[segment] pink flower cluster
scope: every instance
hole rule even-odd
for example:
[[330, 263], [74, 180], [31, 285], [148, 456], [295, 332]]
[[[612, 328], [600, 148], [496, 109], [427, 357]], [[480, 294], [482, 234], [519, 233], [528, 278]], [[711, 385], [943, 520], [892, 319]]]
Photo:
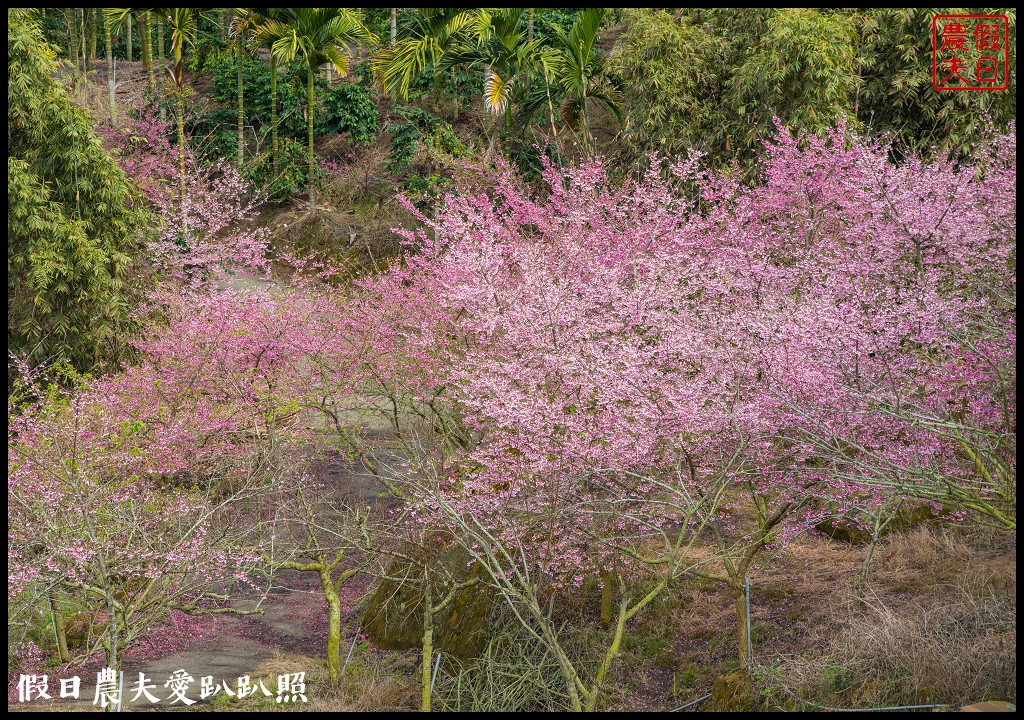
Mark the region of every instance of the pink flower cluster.
[[114, 128], [99, 126], [107, 145], [127, 174], [137, 182], [156, 211], [158, 223], [149, 246], [152, 261], [167, 275], [181, 279], [201, 276], [205, 273], [237, 268], [251, 272], [267, 270], [265, 255], [269, 240], [269, 230], [254, 223], [262, 199], [233, 165], [223, 160], [211, 161], [199, 156], [186, 143], [185, 192], [181, 191], [181, 172], [177, 146], [170, 141], [174, 134], [172, 123], [160, 120], [154, 106], [142, 104], [124, 124]]
[[[453, 402], [473, 439], [439, 479], [439, 497], [489, 526], [510, 547], [528, 547], [530, 560], [549, 573], [577, 582], [622, 547], [679, 518], [658, 501], [667, 486], [699, 492], [726, 471], [775, 505], [814, 498], [794, 520], [793, 531], [840, 507], [883, 502], [881, 484], [897, 478], [905, 488], [945, 479], [974, 486], [979, 474], [957, 437], [1015, 434], [1015, 131], [994, 138], [974, 165], [920, 161], [890, 162], [886, 148], [851, 136], [841, 127], [823, 136], [789, 137], [782, 128], [769, 147], [759, 180], [753, 186], [700, 168], [699, 158], [667, 164], [653, 157], [645, 178], [616, 186], [598, 161], [564, 174], [548, 166], [543, 191], [524, 189], [510, 174], [499, 178], [493, 193], [453, 195], [406, 240], [419, 251], [385, 277], [369, 281], [379, 348], [390, 363], [379, 372], [423, 400]], [[1004, 447], [1001, 462], [1014, 466]]]

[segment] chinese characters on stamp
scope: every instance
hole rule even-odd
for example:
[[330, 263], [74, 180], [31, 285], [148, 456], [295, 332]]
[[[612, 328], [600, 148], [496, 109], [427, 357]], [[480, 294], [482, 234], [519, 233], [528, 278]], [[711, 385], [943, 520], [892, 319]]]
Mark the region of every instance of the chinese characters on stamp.
[[1009, 29], [1007, 16], [1002, 15], [934, 15], [932, 22], [932, 66], [933, 88], [940, 91], [961, 90], [1006, 90], [1009, 83]]

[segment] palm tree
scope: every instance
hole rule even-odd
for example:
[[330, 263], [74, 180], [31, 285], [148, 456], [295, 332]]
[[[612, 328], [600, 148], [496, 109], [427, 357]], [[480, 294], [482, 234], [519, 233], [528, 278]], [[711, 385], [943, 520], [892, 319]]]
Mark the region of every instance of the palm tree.
[[522, 27], [523, 8], [504, 8], [495, 10], [481, 10], [477, 21], [470, 26], [472, 41], [449, 53], [440, 61], [443, 68], [453, 67], [457, 65], [482, 65], [486, 68], [484, 86], [484, 100], [486, 108], [495, 114], [504, 114], [506, 131], [510, 130], [512, 122], [511, 96], [515, 87], [526, 84], [529, 77], [543, 73], [547, 55], [539, 38], [530, 39]]
[[73, 86], [77, 91], [78, 82], [78, 78], [80, 70], [78, 56], [79, 43], [78, 40], [78, 10], [75, 8], [69, 8], [67, 21], [69, 45], [68, 45], [70, 58], [72, 66], [72, 82]]
[[116, 125], [115, 85], [112, 40], [112, 34], [111, 21], [108, 17], [104, 16], [105, 44], [105, 48], [107, 68], [107, 75], [109, 102], [109, 113], [111, 126]]
[[[249, 44], [271, 50], [273, 42], [276, 38], [273, 34], [264, 30], [263, 26], [272, 21], [286, 21], [283, 10], [274, 8], [248, 9], [239, 11], [237, 21], [239, 29], [247, 35]], [[278, 105], [278, 58], [271, 51], [270, 58], [271, 90], [271, 114], [273, 174], [276, 179], [279, 173], [279, 141], [278, 128], [279, 124]]]
[[163, 96], [164, 74], [166, 70], [165, 56], [164, 27], [164, 22], [161, 16], [157, 13], [157, 51], [158, 69], [156, 73], [158, 79], [155, 84], [156, 96], [160, 111], [160, 119], [162, 123], [166, 120], [165, 112], [165, 106], [163, 100]]
[[364, 26], [359, 13], [346, 8], [302, 8], [294, 10], [283, 10], [281, 19], [270, 21], [261, 26], [257, 41], [270, 44], [272, 57], [276, 57], [279, 62], [292, 62], [298, 59], [307, 64], [308, 175], [310, 212], [315, 211], [314, 162], [314, 115], [315, 109], [314, 80], [315, 74], [322, 65], [329, 63], [343, 76], [347, 73], [350, 51], [349, 44], [355, 41], [364, 41], [371, 44], [376, 43], [377, 37]]
[[183, 51], [186, 45], [192, 46], [196, 43], [198, 21], [200, 16], [200, 10], [189, 8], [169, 8], [152, 10], [161, 15], [171, 32], [171, 41], [174, 63], [170, 70], [175, 89], [175, 96], [179, 160], [179, 188], [180, 198], [184, 199], [186, 190], [186, 160], [184, 126], [184, 94]]
[[601, 66], [594, 49], [597, 34], [605, 12], [603, 8], [590, 8], [580, 12], [568, 32], [556, 25], [551, 26], [554, 35], [553, 48], [544, 56], [545, 76], [544, 92], [537, 91], [524, 101], [519, 114], [520, 121], [526, 125], [537, 110], [546, 103], [551, 113], [551, 89], [561, 102], [560, 113], [563, 120], [572, 130], [580, 134], [585, 154], [592, 155], [595, 150], [593, 136], [590, 130], [589, 106], [591, 99], [601, 102], [619, 118], [620, 113], [615, 94], [601, 80]]
[[253, 31], [259, 19], [258, 11], [236, 8], [228, 29], [228, 34], [234, 38], [234, 49], [237, 79], [237, 157], [235, 161], [240, 172], [244, 163], [244, 78], [243, 65], [247, 44], [246, 40], [251, 37]]
[[126, 31], [126, 62], [132, 62], [133, 43], [132, 42], [132, 14], [130, 9], [127, 14]]
[[386, 92], [393, 93], [402, 100], [407, 99], [411, 86], [429, 64], [434, 68], [434, 85], [435, 101], [441, 75], [440, 68], [441, 60], [452, 48], [466, 45], [469, 41], [473, 28], [479, 26], [483, 18], [481, 11], [457, 8], [420, 8], [410, 13], [411, 21], [403, 29], [403, 39], [393, 41], [390, 47], [379, 53], [372, 61], [372, 67], [375, 75], [381, 82]]
[[[174, 59], [174, 65], [169, 70], [175, 89], [179, 159], [179, 195], [183, 212], [186, 190], [186, 159], [184, 125], [184, 80], [182, 55], [185, 47], [195, 45], [198, 21], [201, 16], [201, 10], [190, 8], [152, 8], [148, 11], [165, 23], [171, 31], [171, 42]], [[116, 26], [130, 19], [133, 9], [129, 8], [107, 9], [107, 15]]]
[[156, 78], [152, 52], [153, 44], [152, 34], [151, 13], [146, 10], [137, 10], [140, 27], [140, 39], [142, 43], [142, 58], [144, 66], [148, 73], [148, 81], [150, 91], [155, 93]]

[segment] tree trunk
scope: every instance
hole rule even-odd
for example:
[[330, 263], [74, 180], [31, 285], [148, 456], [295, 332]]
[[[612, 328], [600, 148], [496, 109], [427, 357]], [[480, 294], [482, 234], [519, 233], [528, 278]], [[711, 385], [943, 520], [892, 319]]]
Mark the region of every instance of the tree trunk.
[[614, 577], [612, 572], [608, 570], [602, 570], [600, 575], [602, 584], [601, 593], [601, 610], [600, 617], [601, 625], [606, 628], [610, 627], [612, 618], [612, 585], [614, 581]]
[[109, 119], [112, 126], [116, 125], [116, 115], [114, 66], [112, 42], [112, 36], [109, 19], [104, 24], [105, 31], [106, 57], [108, 84], [109, 106]]
[[82, 88], [82, 98], [83, 106], [88, 107], [89, 92], [88, 91], [88, 66], [87, 49], [87, 10], [83, 8], [81, 11], [80, 44], [80, 52], [82, 64], [81, 75], [83, 81]]
[[186, 160], [184, 130], [184, 113], [183, 90], [181, 86], [176, 86], [176, 103], [178, 146], [179, 152], [179, 210], [183, 243], [186, 231], [185, 222], [186, 172]]
[[586, 79], [581, 77], [583, 94], [582, 101], [582, 116], [583, 126], [584, 146], [588, 154], [588, 158], [593, 157], [596, 149], [593, 144], [593, 139], [589, 127], [590, 126], [589, 119], [588, 105], [586, 91]]
[[560, 152], [560, 148], [557, 129], [554, 118], [552, 101], [550, 91], [550, 87], [546, 78], [545, 79], [545, 83], [550, 124], [552, 130], [557, 159], [560, 169], [564, 168]]
[[[582, 712], [584, 707], [577, 684], [578, 676], [570, 660], [563, 650], [549, 624], [544, 622], [541, 629], [546, 639], [546, 643], [554, 652], [563, 680], [571, 707], [573, 712]], [[532, 613], [536, 619], [544, 616], [544, 615], [534, 603]]]
[[308, 102], [307, 106], [308, 124], [308, 170], [309, 208], [311, 214], [315, 209], [314, 164], [314, 68], [310, 67], [308, 70]]
[[66, 636], [66, 624], [59, 603], [51, 597], [49, 601], [51, 615], [53, 619], [54, 628], [56, 637], [58, 658], [60, 662], [68, 662], [70, 659]]
[[740, 666], [744, 668], [748, 668], [750, 659], [748, 649], [748, 635], [749, 631], [746, 611], [747, 601], [743, 578], [734, 578], [732, 589], [735, 601], [735, 609], [738, 626], [738, 638]]
[[432, 638], [433, 634], [433, 607], [429, 579], [424, 572], [424, 586], [423, 605], [424, 617], [422, 647], [421, 707], [422, 712], [431, 712], [431, 668], [433, 648]]
[[101, 560], [99, 564], [101, 573], [104, 580], [103, 584], [109, 617], [108, 626], [108, 635], [104, 644], [107, 667], [115, 671], [120, 670], [120, 644], [121, 640], [118, 631], [117, 612], [116, 605], [110, 583], [110, 579], [107, 573], [106, 563]]
[[528, 18], [528, 39], [532, 40], [534, 36], [535, 18], [535, 8], [530, 8]]
[[69, 10], [68, 30], [69, 32], [69, 41], [68, 45], [70, 58], [73, 70], [73, 81], [77, 81], [80, 68], [78, 54], [79, 43], [78, 38], [78, 10], [73, 8]]
[[390, 42], [391, 47], [395, 46], [397, 35], [397, 8], [391, 8]]
[[237, 101], [238, 105], [237, 120], [238, 143], [237, 154], [237, 167], [241, 171], [244, 161], [244, 95], [243, 72], [243, 57], [244, 53], [241, 34], [236, 41], [237, 88]]
[[585, 710], [589, 712], [596, 711], [602, 685], [605, 677], [619, 653], [627, 619], [627, 610], [625, 597], [620, 602], [619, 613], [612, 642], [607, 650], [597, 673], [592, 687], [586, 699]]
[[97, 30], [96, 25], [101, 12], [99, 9], [91, 9], [87, 21], [89, 44], [89, 52], [88, 56], [91, 60], [96, 58], [97, 52]]
[[89, 25], [91, 21], [91, 9], [84, 7], [81, 11], [80, 25], [81, 46], [83, 66], [88, 68], [89, 34]]
[[148, 83], [150, 92], [155, 92], [155, 74], [152, 53], [152, 32], [151, 25], [148, 13], [144, 13], [139, 16], [139, 23], [140, 39], [142, 43], [142, 58], [144, 66], [148, 73]]
[[92, 45], [91, 54], [94, 60], [98, 58], [98, 41], [102, 26], [105, 25], [103, 12], [101, 8], [94, 11], [94, 21], [92, 25], [91, 43]]
[[158, 72], [159, 77], [156, 86], [156, 90], [160, 111], [160, 118], [161, 122], [166, 122], [166, 112], [163, 100], [163, 89], [165, 85], [167, 70], [165, 60], [164, 31], [164, 23], [162, 19], [157, 19], [157, 43], [158, 63], [159, 67]]
[[460, 103], [458, 83], [458, 78], [456, 70], [453, 66], [451, 69], [451, 76], [453, 84], [454, 104], [454, 117], [453, 122], [458, 122], [460, 110]]
[[278, 97], [277, 84], [278, 78], [277, 65], [277, 61], [273, 54], [271, 54], [270, 62], [271, 76], [272, 146], [273, 173], [275, 181], [279, 173], [279, 166], [278, 111]]
[[328, 607], [329, 619], [328, 629], [327, 660], [329, 675], [333, 683], [341, 679], [341, 605], [339, 595], [331, 578], [330, 570], [322, 563], [318, 571], [322, 587]]
[[133, 45], [132, 40], [132, 27], [133, 21], [132, 14], [128, 12], [126, 27], [126, 62], [132, 62]]

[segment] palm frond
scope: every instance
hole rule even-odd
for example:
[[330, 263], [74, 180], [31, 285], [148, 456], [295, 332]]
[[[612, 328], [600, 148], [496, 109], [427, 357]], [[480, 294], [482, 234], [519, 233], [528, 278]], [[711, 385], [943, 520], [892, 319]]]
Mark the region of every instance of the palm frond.
[[485, 76], [484, 85], [484, 95], [485, 107], [493, 113], [498, 114], [504, 113], [509, 101], [510, 93], [515, 79], [514, 77], [504, 80], [493, 68], [489, 68]]

